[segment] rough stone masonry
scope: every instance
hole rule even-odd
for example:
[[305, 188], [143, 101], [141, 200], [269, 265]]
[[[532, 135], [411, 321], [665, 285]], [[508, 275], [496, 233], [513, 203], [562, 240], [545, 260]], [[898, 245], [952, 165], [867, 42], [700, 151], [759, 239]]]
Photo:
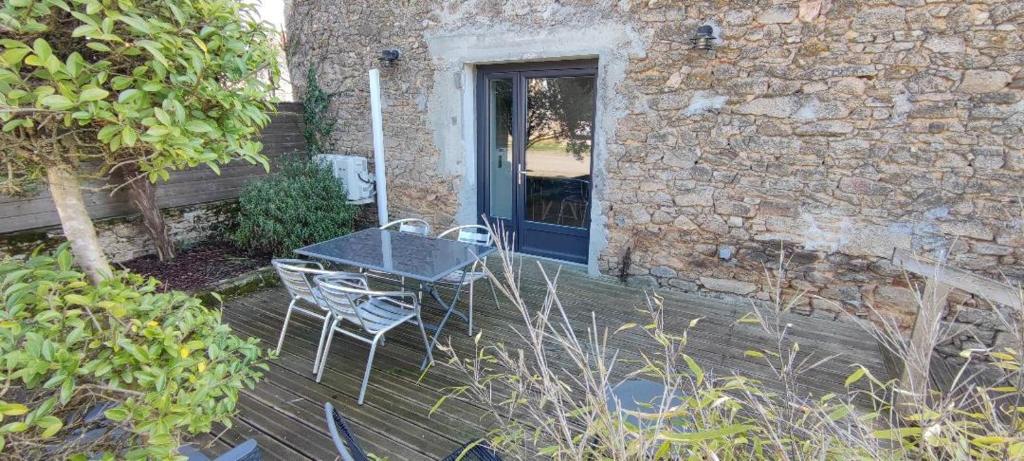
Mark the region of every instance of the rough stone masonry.
[[[504, 47], [494, 60], [527, 61], [572, 54], [573, 48], [611, 33], [625, 38], [594, 54], [599, 60], [599, 137], [595, 146], [595, 178], [596, 268], [606, 274], [619, 274], [628, 251], [630, 283], [769, 298], [766, 270], [777, 267], [781, 248], [787, 268], [782, 288], [785, 298], [803, 292], [797, 310], [864, 312], [870, 305], [910, 322], [917, 308], [911, 282], [888, 261], [894, 247], [909, 249], [994, 278], [1024, 279], [1024, 234], [1021, 198], [1024, 178], [1024, 2], [971, 0], [586, 1], [495, 0], [439, 1], [294, 0], [288, 10], [290, 74], [303, 75], [314, 64], [327, 91], [336, 94], [331, 107], [339, 121], [333, 139], [337, 150], [371, 155], [366, 69], [376, 66], [380, 49], [397, 46], [404, 54], [398, 65], [383, 70], [389, 190], [395, 216], [425, 216], [442, 227], [474, 210], [472, 155], [456, 136], [473, 130], [465, 100], [474, 62], [457, 55]], [[702, 24], [711, 24], [719, 37], [713, 52], [694, 50], [689, 40]], [[951, 351], [967, 342], [999, 343], [999, 330], [991, 327], [961, 336]], [[978, 324], [977, 310], [954, 306], [947, 320]], [[955, 306], [980, 304], [960, 295]], [[515, 48], [517, 43], [531, 43], [532, 49]]]

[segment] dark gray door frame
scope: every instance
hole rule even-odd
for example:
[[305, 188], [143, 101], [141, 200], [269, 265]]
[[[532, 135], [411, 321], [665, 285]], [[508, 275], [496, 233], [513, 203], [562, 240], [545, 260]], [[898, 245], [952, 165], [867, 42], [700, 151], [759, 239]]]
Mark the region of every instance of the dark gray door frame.
[[[476, 87], [477, 141], [477, 206], [478, 220], [482, 223], [485, 216], [494, 221], [490, 212], [489, 143], [490, 138], [488, 118], [489, 111], [488, 82], [498, 79], [511, 79], [513, 83], [513, 151], [512, 155], [513, 165], [522, 165], [525, 161], [526, 82], [528, 78], [546, 78], [580, 76], [592, 76], [597, 79], [597, 59], [572, 61], [520, 63], [479, 66], [477, 70]], [[582, 228], [572, 228], [541, 223], [527, 222], [525, 218], [525, 184], [520, 187], [518, 173], [514, 173], [513, 186], [512, 220], [501, 220], [506, 232], [514, 232], [516, 236], [514, 250], [520, 251], [524, 232], [549, 232], [583, 240], [589, 246], [590, 222], [590, 213]], [[587, 264], [587, 252], [561, 253], [554, 247], [543, 251], [530, 251], [540, 255]], [[592, 155], [590, 164], [591, 192], [592, 197], [594, 164]], [[595, 135], [597, 127], [592, 127], [591, 136]], [[595, 107], [597, 91], [595, 87]]]

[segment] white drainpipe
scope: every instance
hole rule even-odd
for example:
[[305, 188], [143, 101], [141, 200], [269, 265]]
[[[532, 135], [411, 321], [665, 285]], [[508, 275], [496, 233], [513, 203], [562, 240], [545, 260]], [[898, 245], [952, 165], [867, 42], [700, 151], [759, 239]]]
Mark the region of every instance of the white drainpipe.
[[380, 76], [379, 69], [371, 69], [369, 73], [371, 118], [374, 154], [374, 162], [377, 206], [379, 223], [383, 225], [389, 222], [387, 207], [387, 194], [385, 170], [384, 144], [382, 118]]

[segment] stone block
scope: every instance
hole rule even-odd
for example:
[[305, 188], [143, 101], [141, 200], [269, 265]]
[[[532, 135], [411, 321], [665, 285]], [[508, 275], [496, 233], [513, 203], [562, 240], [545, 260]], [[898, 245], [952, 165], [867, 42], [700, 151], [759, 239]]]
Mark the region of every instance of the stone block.
[[798, 13], [797, 9], [779, 6], [764, 9], [756, 18], [756, 22], [763, 24], [787, 24], [793, 22], [797, 17]]
[[701, 188], [677, 195], [673, 198], [675, 205], [684, 207], [701, 206], [711, 206], [714, 204], [714, 200], [713, 196], [714, 192], [713, 188], [708, 187], [706, 188]]
[[827, 137], [848, 135], [854, 131], [854, 125], [848, 122], [836, 120], [829, 120], [802, 125], [796, 128], [795, 134], [802, 136], [827, 136]]
[[992, 229], [988, 226], [979, 222], [973, 221], [945, 221], [937, 223], [938, 228], [942, 233], [954, 236], [960, 236], [978, 240], [984, 240], [989, 241], [993, 240], [994, 236]]
[[859, 12], [852, 22], [851, 30], [858, 32], [889, 32], [897, 30], [903, 30], [906, 26], [906, 12], [903, 8], [897, 7], [868, 7], [866, 8], [859, 8]]
[[735, 113], [751, 115], [756, 115], [783, 118], [793, 115], [802, 105], [801, 98], [794, 96], [784, 96], [780, 97], [757, 98], [739, 105], [733, 109]]
[[958, 36], [938, 35], [934, 35], [925, 40], [924, 47], [939, 53], [963, 53], [965, 50], [964, 38]]
[[701, 276], [699, 279], [701, 285], [710, 290], [714, 291], [745, 295], [754, 292], [757, 288], [757, 284], [731, 279], [726, 279], [707, 277]]
[[1000, 91], [1012, 81], [1012, 76], [1007, 72], [995, 70], [967, 70], [965, 73], [958, 90], [970, 93], [983, 93]]
[[668, 278], [676, 277], [677, 273], [675, 270], [667, 266], [657, 266], [649, 270], [651, 274], [657, 277]]

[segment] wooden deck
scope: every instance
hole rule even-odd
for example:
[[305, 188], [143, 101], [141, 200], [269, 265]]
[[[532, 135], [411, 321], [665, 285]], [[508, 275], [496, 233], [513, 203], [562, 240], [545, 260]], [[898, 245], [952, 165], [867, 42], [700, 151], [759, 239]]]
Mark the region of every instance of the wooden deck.
[[[254, 391], [244, 393], [233, 428], [196, 439], [211, 454], [222, 452], [250, 437], [258, 440], [266, 459], [301, 460], [331, 460], [337, 457], [325, 426], [322, 405], [329, 400], [347, 417], [368, 452], [393, 460], [440, 459], [464, 442], [486, 433], [489, 428], [480, 417], [482, 411], [471, 402], [450, 399], [429, 417], [428, 412], [448, 387], [459, 383], [441, 367], [435, 367], [421, 380], [418, 368], [424, 352], [416, 328], [399, 328], [378, 351], [364, 406], [355, 404], [369, 346], [341, 335], [336, 337], [322, 382], [315, 384], [311, 370], [320, 327], [315, 320], [294, 315], [281, 356], [269, 363], [271, 369]], [[693, 318], [703, 317], [698, 326], [690, 331], [688, 353], [719, 376], [735, 372], [760, 379], [771, 385], [771, 373], [762, 360], [745, 356], [744, 350], [771, 347], [767, 337], [754, 326], [735, 323], [750, 307], [682, 293], [664, 291], [667, 329], [680, 332]], [[792, 314], [786, 318], [801, 346], [801, 352], [820, 357], [841, 354], [814, 371], [802, 384], [814, 393], [841, 392], [854, 363], [864, 364], [880, 377], [888, 376], [876, 343], [855, 324]], [[559, 282], [560, 297], [576, 327], [583, 331], [589, 325], [591, 312], [612, 331], [625, 322], [640, 320], [635, 308], [643, 302], [643, 292], [606, 277], [592, 278], [574, 268], [563, 268]], [[275, 345], [289, 298], [283, 288], [273, 288], [226, 302], [223, 315], [239, 335], [259, 337], [268, 348]], [[483, 343], [516, 342], [511, 328], [522, 320], [507, 302], [496, 307], [485, 282], [476, 289], [475, 326], [483, 330]], [[523, 264], [524, 298], [538, 306], [544, 295], [543, 283], [535, 259]], [[463, 322], [457, 319], [446, 328], [457, 351], [471, 351], [472, 345]], [[628, 333], [616, 336], [612, 344], [633, 351], [643, 348], [642, 336]], [[426, 322], [438, 321], [439, 309], [427, 306], [423, 309]], [[555, 263], [543, 262], [546, 269], [553, 272]]]

